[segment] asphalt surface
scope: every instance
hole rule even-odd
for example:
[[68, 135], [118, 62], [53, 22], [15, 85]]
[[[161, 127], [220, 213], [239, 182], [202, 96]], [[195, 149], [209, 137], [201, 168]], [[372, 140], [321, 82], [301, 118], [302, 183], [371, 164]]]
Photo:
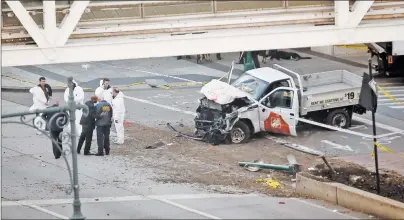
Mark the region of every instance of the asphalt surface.
[[[150, 167], [145, 167], [126, 158], [112, 155], [107, 157], [86, 157], [78, 154], [80, 194], [82, 206], [82, 213], [89, 219], [154, 219], [158, 218], [173, 219], [241, 219], [253, 218], [260, 219], [276, 218], [339, 219], [364, 218], [368, 216], [315, 200], [288, 198], [279, 198], [253, 194], [240, 194], [239, 190], [231, 188], [221, 189], [221, 193], [212, 193], [212, 186], [207, 186], [192, 184], [169, 184], [157, 183], [151, 180], [155, 175]], [[34, 130], [26, 126], [14, 124], [3, 124], [2, 139], [2, 219], [66, 219], [72, 215], [72, 195], [67, 195], [65, 191], [69, 188], [69, 180], [64, 160], [54, 160], [49, 140], [43, 136], [36, 135]], [[26, 110], [27, 107], [3, 100], [2, 105], [2, 114]], [[71, 162], [69, 154], [67, 161]]]
[[[342, 213], [344, 209], [322, 204], [317, 201], [294, 199], [284, 199], [254, 195], [239, 195], [233, 197], [225, 194], [215, 195], [210, 193], [206, 186], [198, 186], [157, 184], [149, 179], [154, 175], [147, 167], [130, 163], [123, 158], [112, 157], [105, 158], [92, 157], [84, 159], [79, 159], [81, 187], [83, 200], [83, 213], [89, 218], [311, 218], [348, 218], [352, 216], [363, 218], [361, 214], [349, 212], [349, 217]], [[68, 183], [68, 177], [63, 160], [54, 160], [47, 138], [35, 135], [34, 131], [20, 125], [3, 125], [2, 134], [3, 161], [2, 165], [3, 177], [2, 200], [19, 200], [17, 204], [10, 202], [2, 205], [4, 218], [63, 218], [72, 214], [71, 199], [64, 192]], [[166, 123], [171, 123], [176, 126], [182, 124], [187, 127], [192, 128], [200, 87], [181, 87], [169, 89], [149, 88], [124, 91], [127, 111], [127, 121], [166, 129]], [[331, 131], [316, 127], [306, 127], [299, 130], [298, 137], [288, 137], [280, 135], [270, 135], [275, 138], [298, 144], [336, 156], [371, 154], [372, 140], [341, 132]], [[383, 100], [383, 105], [379, 105], [376, 118], [379, 123], [377, 127], [377, 135], [388, 135], [383, 138], [379, 138], [379, 142], [394, 151], [403, 152], [404, 109], [396, 108], [404, 105], [390, 100]], [[362, 68], [327, 60], [312, 59], [299, 61], [278, 61], [279, 64], [302, 74], [339, 69], [344, 69], [359, 74], [367, 70]], [[2, 112], [25, 110], [32, 104], [31, 94], [2, 92]], [[223, 74], [229, 69], [229, 61], [201, 64], [215, 72], [208, 77], [190, 73], [178, 75], [182, 78], [197, 81], [204, 81]], [[366, 134], [372, 134], [370, 114], [360, 116], [356, 114], [352, 130]], [[404, 93], [404, 86], [398, 85], [385, 89], [398, 98]], [[402, 79], [376, 79], [382, 83], [396, 82]], [[53, 100], [62, 100], [63, 93], [54, 93]], [[98, 79], [90, 79], [85, 82], [95, 87]], [[238, 66], [235, 75], [240, 75], [242, 66]], [[159, 79], [170, 80], [163, 76], [152, 76]], [[113, 67], [124, 63], [107, 63]], [[389, 99], [382, 93], [378, 99]], [[187, 62], [191, 65], [192, 61], [181, 61], [182, 66]], [[128, 81], [127, 77], [118, 80]], [[86, 93], [88, 99], [92, 93]], [[237, 192], [234, 188], [228, 191]], [[131, 81], [139, 81], [139, 77]]]

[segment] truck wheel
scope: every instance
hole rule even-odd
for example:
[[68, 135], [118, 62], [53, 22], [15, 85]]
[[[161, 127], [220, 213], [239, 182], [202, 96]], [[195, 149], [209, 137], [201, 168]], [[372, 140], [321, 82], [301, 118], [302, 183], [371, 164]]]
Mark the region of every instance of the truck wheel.
[[336, 109], [328, 113], [328, 115], [326, 121], [327, 124], [332, 126], [344, 128], [348, 128], [350, 124], [350, 118], [348, 112], [345, 110], [340, 109]]
[[251, 133], [249, 126], [244, 122], [242, 121], [238, 121], [233, 127], [231, 131], [230, 132], [230, 139], [232, 143], [237, 144], [245, 143], [250, 139]]

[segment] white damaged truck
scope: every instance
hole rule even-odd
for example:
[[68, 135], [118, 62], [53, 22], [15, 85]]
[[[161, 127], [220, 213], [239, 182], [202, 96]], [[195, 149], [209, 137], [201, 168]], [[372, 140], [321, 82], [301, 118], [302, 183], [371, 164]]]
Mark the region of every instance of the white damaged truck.
[[261, 131], [297, 136], [296, 127], [300, 118], [305, 118], [313, 121], [343, 128], [351, 127], [352, 113], [364, 114], [366, 110], [358, 104], [362, 81], [362, 77], [344, 70], [338, 70], [301, 75], [276, 64], [272, 68], [268, 67], [254, 69], [246, 72], [230, 84], [232, 69], [228, 75], [228, 83], [218, 80], [213, 80], [202, 87], [200, 92], [205, 96], [200, 99], [195, 119], [195, 135], [208, 139], [212, 142], [224, 141], [237, 144], [247, 142], [252, 135]]

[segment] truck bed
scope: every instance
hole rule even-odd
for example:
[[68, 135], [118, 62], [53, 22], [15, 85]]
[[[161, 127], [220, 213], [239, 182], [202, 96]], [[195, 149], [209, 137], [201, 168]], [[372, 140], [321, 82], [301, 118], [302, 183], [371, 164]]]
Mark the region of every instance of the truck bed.
[[292, 77], [296, 85], [301, 91], [299, 95], [300, 99], [300, 114], [305, 115], [310, 112], [353, 105], [358, 104], [362, 81], [362, 77], [356, 74], [343, 70], [337, 70], [301, 75], [280, 66], [274, 64], [275, 68], [287, 74]]
[[329, 71], [305, 75], [300, 76], [304, 90], [301, 99], [301, 114], [305, 116], [308, 112], [354, 105], [358, 104], [362, 81], [362, 77], [356, 74], [343, 70], [337, 70], [333, 71]]

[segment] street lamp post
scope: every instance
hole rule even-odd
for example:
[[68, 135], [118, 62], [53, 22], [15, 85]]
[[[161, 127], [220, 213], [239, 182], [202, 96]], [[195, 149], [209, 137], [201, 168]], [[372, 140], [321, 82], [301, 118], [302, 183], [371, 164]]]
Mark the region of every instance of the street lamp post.
[[73, 171], [73, 189], [74, 193], [73, 210], [73, 214], [71, 218], [71, 219], [80, 220], [85, 219], [85, 218], [81, 212], [81, 204], [79, 196], [79, 180], [78, 173], [77, 152], [77, 148], [76, 150], [77, 142], [77, 137], [76, 122], [75, 124], [76, 119], [76, 115], [75, 115], [77, 107], [74, 98], [73, 91], [74, 93], [73, 86], [73, 78], [69, 76], [68, 81], [69, 91], [68, 102], [68, 106], [70, 118], [71, 138], [72, 165]]

